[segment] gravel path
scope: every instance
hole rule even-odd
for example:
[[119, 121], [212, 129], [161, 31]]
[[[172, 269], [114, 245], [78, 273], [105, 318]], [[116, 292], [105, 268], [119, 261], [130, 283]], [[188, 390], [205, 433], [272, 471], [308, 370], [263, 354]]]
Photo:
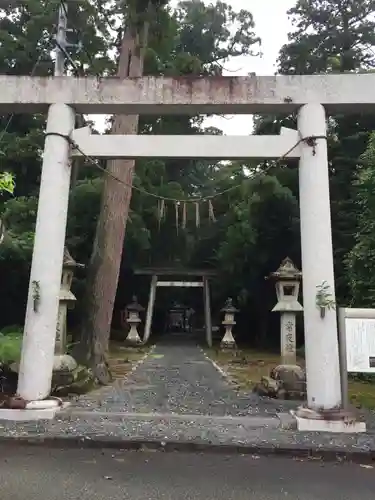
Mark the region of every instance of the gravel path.
[[84, 408], [96, 411], [140, 413], [144, 414], [151, 413], [226, 416], [240, 416], [276, 413], [284, 408], [279, 402], [263, 399], [252, 393], [238, 393], [219, 372], [198, 346], [192, 344], [188, 345], [174, 344], [160, 344], [153, 350], [142, 364], [125, 380], [80, 398], [74, 406], [76, 408]]
[[19, 438], [43, 444], [46, 439], [58, 440], [63, 447], [65, 443], [97, 443], [100, 447], [108, 445], [126, 449], [132, 443], [157, 443], [163, 446], [175, 443], [183, 447], [192, 444], [205, 447], [220, 446], [235, 446], [239, 453], [247, 447], [268, 450], [286, 450], [292, 454], [301, 450], [317, 452], [364, 454], [367, 458], [375, 456], [375, 435], [372, 424], [367, 434], [357, 435], [302, 433], [280, 425], [289, 415], [287, 409], [296, 406], [296, 402], [281, 402], [260, 398], [254, 394], [239, 394], [195, 345], [159, 345], [126, 379], [80, 398], [74, 405], [62, 412], [53, 421], [23, 422], [0, 421], [0, 441]]

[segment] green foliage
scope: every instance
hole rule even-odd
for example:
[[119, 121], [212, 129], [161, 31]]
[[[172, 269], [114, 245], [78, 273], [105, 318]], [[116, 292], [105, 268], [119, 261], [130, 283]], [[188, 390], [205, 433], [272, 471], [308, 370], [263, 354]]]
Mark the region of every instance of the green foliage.
[[363, 164], [359, 170], [355, 184], [356, 192], [356, 199], [358, 206], [358, 228], [354, 236], [355, 240], [355, 245], [348, 255], [346, 262], [352, 295], [352, 304], [361, 307], [373, 307], [375, 302], [375, 286], [374, 282], [375, 270], [375, 158], [375, 132], [371, 136], [368, 146], [362, 157]]
[[19, 325], [9, 325], [7, 326], [2, 328], [0, 333], [3, 335], [10, 336], [17, 336], [21, 335], [23, 331], [23, 327]]
[[319, 310], [320, 308], [321, 317], [324, 318], [325, 314], [325, 310], [331, 310], [336, 308], [336, 304], [333, 298], [331, 289], [329, 285], [325, 280], [321, 284], [317, 285], [316, 290], [316, 305]]
[[[289, 13], [293, 26], [288, 43], [281, 48], [279, 59], [279, 73], [284, 74], [307, 74], [359, 72], [369, 71], [375, 65], [375, 21], [373, 15], [375, 4], [374, 0], [299, 0]], [[346, 259], [355, 244], [354, 237], [357, 231], [357, 222], [360, 216], [354, 185], [360, 163], [359, 159], [365, 150], [371, 130], [375, 130], [375, 116], [357, 114], [350, 116], [331, 116], [328, 125], [328, 145], [330, 177], [332, 224], [334, 250], [337, 299], [339, 303], [349, 304], [352, 292], [345, 266]], [[296, 116], [258, 118], [256, 122], [256, 133], [275, 133], [282, 125], [296, 128]], [[298, 171], [294, 169], [286, 176], [276, 169], [271, 172], [293, 189], [294, 194], [298, 194]], [[288, 161], [287, 166], [294, 164]]]
[[[240, 55], [251, 55], [259, 43], [251, 13], [245, 10], [237, 12], [229, 5], [220, 1], [207, 5], [200, 1], [182, 1], [172, 10], [165, 1], [155, 7], [152, 18], [142, 19], [150, 22], [150, 40], [146, 55], [145, 73], [172, 75], [220, 75], [226, 59]], [[37, 206], [37, 191], [40, 179], [41, 155], [44, 138], [45, 116], [15, 115], [5, 131], [10, 116], [0, 117], [1, 150], [5, 153], [0, 159], [0, 170], [12, 172], [18, 180], [13, 199], [4, 198], [3, 217], [7, 228], [6, 237], [0, 249], [0, 272], [7, 285], [0, 290], [3, 312], [1, 321], [8, 324], [23, 320], [25, 307]], [[207, 225], [207, 206], [202, 206], [202, 228], [195, 228], [193, 208], [189, 205], [187, 229], [176, 227], [174, 205], [168, 204], [166, 218], [160, 226], [157, 221], [158, 201], [133, 190], [130, 219], [124, 244], [123, 268], [127, 269], [145, 265], [172, 265], [177, 261], [186, 266], [199, 261], [201, 265], [217, 264], [216, 249], [212, 243], [229, 233], [227, 212], [231, 211], [230, 203], [237, 203], [236, 198], [214, 202], [218, 223]], [[146, 9], [145, 4], [89, 0], [83, 5], [79, 2], [69, 2], [69, 43], [82, 42], [85, 50], [70, 49], [71, 57], [81, 74], [111, 75], [115, 73], [119, 41], [122, 34], [118, 27], [125, 24], [135, 12], [141, 13]], [[59, 0], [41, 1], [31, 0], [10, 11], [2, 10], [4, 15], [0, 20], [0, 49], [2, 72], [10, 74], [30, 74], [38, 59], [39, 63], [34, 70], [35, 75], [52, 74], [53, 66], [50, 28], [56, 21]], [[141, 189], [172, 198], [206, 195], [238, 183], [247, 177], [241, 174], [228, 177], [227, 167], [215, 162], [145, 160], [137, 162], [134, 185]], [[70, 200], [67, 234], [67, 245], [77, 261], [87, 264], [90, 257], [100, 205], [103, 174], [85, 162], [81, 162]], [[203, 134], [202, 117], [175, 116], [142, 117], [140, 124], [141, 133], [168, 134]], [[82, 274], [77, 276], [72, 286], [79, 297], [83, 287]], [[219, 265], [227, 266], [223, 256]], [[120, 280], [119, 294], [123, 293]]]
[[[246, 290], [247, 306], [260, 302], [259, 290], [264, 288], [264, 277], [277, 267], [282, 259], [287, 255], [298, 261], [298, 246], [293, 249], [293, 241], [298, 233], [298, 210], [297, 201], [289, 189], [281, 185], [274, 176], [256, 176], [247, 181], [237, 195], [235, 200], [229, 202], [218, 244], [216, 255], [217, 265], [228, 277], [230, 288], [225, 291], [244, 304], [244, 290]], [[261, 299], [267, 302], [267, 289]], [[268, 292], [273, 295], [274, 291], [271, 287]]]
[[18, 362], [20, 359], [22, 343], [22, 335], [18, 333], [9, 333], [5, 335], [1, 333], [0, 336], [0, 364], [8, 364], [14, 362]]
[[279, 65], [281, 73], [306, 74], [342, 72], [372, 68], [375, 58], [372, 48], [375, 44], [375, 22], [373, 16], [375, 5], [374, 0], [298, 0], [296, 6], [288, 11], [291, 18], [294, 29], [289, 35], [289, 42], [280, 50]]
[[0, 194], [5, 191], [6, 192], [13, 194], [15, 186], [15, 183], [14, 178], [12, 174], [8, 172], [3, 172], [5, 173], [0, 173]]
[[[213, 310], [219, 310], [227, 296], [233, 296], [244, 312], [239, 326], [253, 342], [278, 342], [278, 325], [273, 331], [268, 323], [270, 310], [275, 302], [274, 288], [263, 278], [278, 267], [287, 254], [298, 264], [300, 259], [297, 179], [296, 170], [267, 162], [267, 175], [260, 174], [265, 167], [254, 163], [181, 160], [141, 160], [136, 163], [131, 208], [125, 241], [117, 302], [122, 307], [136, 290], [144, 302], [149, 284], [133, 279], [130, 270], [144, 266], [215, 267], [220, 274], [213, 288]], [[220, 76], [227, 60], [236, 56], [257, 54], [259, 43], [251, 13], [244, 9], [238, 12], [220, 0], [207, 5], [201, 0], [183, 0], [173, 10], [165, 2], [154, 11], [152, 18], [139, 17], [138, 21], [150, 21], [150, 39], [146, 54], [145, 73], [180, 77], [205, 75]], [[3, 137], [0, 146], [5, 155], [0, 157], [0, 170], [13, 173], [18, 181], [13, 198], [4, 196], [4, 218], [8, 232], [0, 249], [0, 272], [5, 286], [0, 291], [0, 299], [3, 311], [1, 321], [8, 324], [23, 322], [35, 225], [45, 116], [15, 116]], [[129, 15], [145, 13], [147, 3], [88, 1], [83, 5], [79, 2], [69, 2], [69, 42], [82, 42], [86, 50], [70, 50], [71, 57], [82, 74], [114, 75], [122, 26], [131, 19]], [[54, 21], [58, 0], [49, 3], [31, 0], [0, 19], [0, 55], [4, 73], [29, 74], [41, 51], [42, 57], [35, 74], [51, 74], [53, 63], [50, 50], [50, 27]], [[67, 244], [76, 261], [88, 264], [96, 228], [103, 182], [102, 172], [86, 162], [80, 162], [70, 199], [67, 234]], [[221, 134], [219, 130], [204, 130], [201, 116], [141, 116], [140, 132], [144, 134]], [[208, 221], [208, 203], [200, 205], [200, 227], [195, 226], [195, 206], [188, 203], [186, 229], [181, 228], [181, 204], [179, 222], [176, 226], [174, 202], [166, 203], [166, 217], [159, 226], [157, 200], [143, 194], [142, 190], [173, 199], [208, 196], [216, 192], [227, 190], [226, 194], [212, 200], [216, 223]], [[266, 122], [259, 122], [259, 132], [264, 133], [277, 133], [281, 121], [272, 118]], [[77, 273], [73, 284], [74, 292], [80, 299], [84, 283], [84, 274]], [[80, 300], [69, 318], [78, 318], [80, 307]], [[9, 117], [4, 115], [0, 120], [0, 132], [4, 129]], [[294, 127], [296, 117], [289, 117], [283, 124]], [[337, 65], [337, 53], [331, 53], [330, 65]], [[294, 55], [290, 53], [290, 69], [295, 64]], [[246, 329], [252, 317], [252, 333]], [[305, 50], [306, 58], [312, 50]]]
[[205, 73], [216, 74], [221, 74], [224, 62], [230, 57], [234, 57], [242, 55], [253, 55], [253, 45], [259, 45], [260, 41], [254, 31], [254, 22], [252, 14], [244, 8], [237, 13], [230, 5], [220, 1], [207, 5], [201, 0], [194, 1], [184, 0], [179, 3], [175, 14], [175, 18], [179, 26], [179, 39], [175, 48], [176, 54], [188, 54], [199, 59]]

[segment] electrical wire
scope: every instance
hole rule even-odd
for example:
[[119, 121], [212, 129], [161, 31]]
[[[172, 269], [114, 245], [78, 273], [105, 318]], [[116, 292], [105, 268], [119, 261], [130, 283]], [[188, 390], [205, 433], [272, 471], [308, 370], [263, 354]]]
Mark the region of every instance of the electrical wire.
[[75, 76], [79, 76], [80, 72], [80, 70], [77, 66], [73, 59], [72, 59], [70, 55], [67, 51], [65, 47], [64, 47], [56, 40], [55, 39], [55, 43], [57, 47], [61, 50], [66, 58], [72, 66], [74, 70], [75, 74]]

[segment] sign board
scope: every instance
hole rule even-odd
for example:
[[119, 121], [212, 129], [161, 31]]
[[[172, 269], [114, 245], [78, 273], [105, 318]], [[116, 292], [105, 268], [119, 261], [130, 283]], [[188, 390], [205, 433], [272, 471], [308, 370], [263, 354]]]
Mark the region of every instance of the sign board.
[[346, 354], [347, 372], [375, 373], [375, 318], [357, 318], [345, 317], [345, 332]]
[[341, 395], [344, 408], [349, 408], [348, 373], [375, 373], [375, 308], [338, 308], [338, 325], [340, 361]]

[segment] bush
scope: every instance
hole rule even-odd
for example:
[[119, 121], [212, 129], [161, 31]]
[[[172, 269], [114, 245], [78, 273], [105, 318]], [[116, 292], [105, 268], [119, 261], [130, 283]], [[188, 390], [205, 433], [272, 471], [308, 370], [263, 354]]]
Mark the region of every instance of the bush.
[[0, 364], [8, 365], [13, 362], [17, 362], [20, 360], [22, 344], [22, 335], [18, 334], [14, 332], [6, 335], [0, 334]]
[[366, 383], [373, 384], [375, 383], [375, 374], [371, 373], [349, 373], [348, 376], [349, 376], [349, 380], [362, 382]]
[[1, 334], [2, 334], [5, 336], [18, 336], [22, 335], [23, 331], [23, 327], [19, 325], [8, 325], [10, 326], [3, 327], [1, 330]]

